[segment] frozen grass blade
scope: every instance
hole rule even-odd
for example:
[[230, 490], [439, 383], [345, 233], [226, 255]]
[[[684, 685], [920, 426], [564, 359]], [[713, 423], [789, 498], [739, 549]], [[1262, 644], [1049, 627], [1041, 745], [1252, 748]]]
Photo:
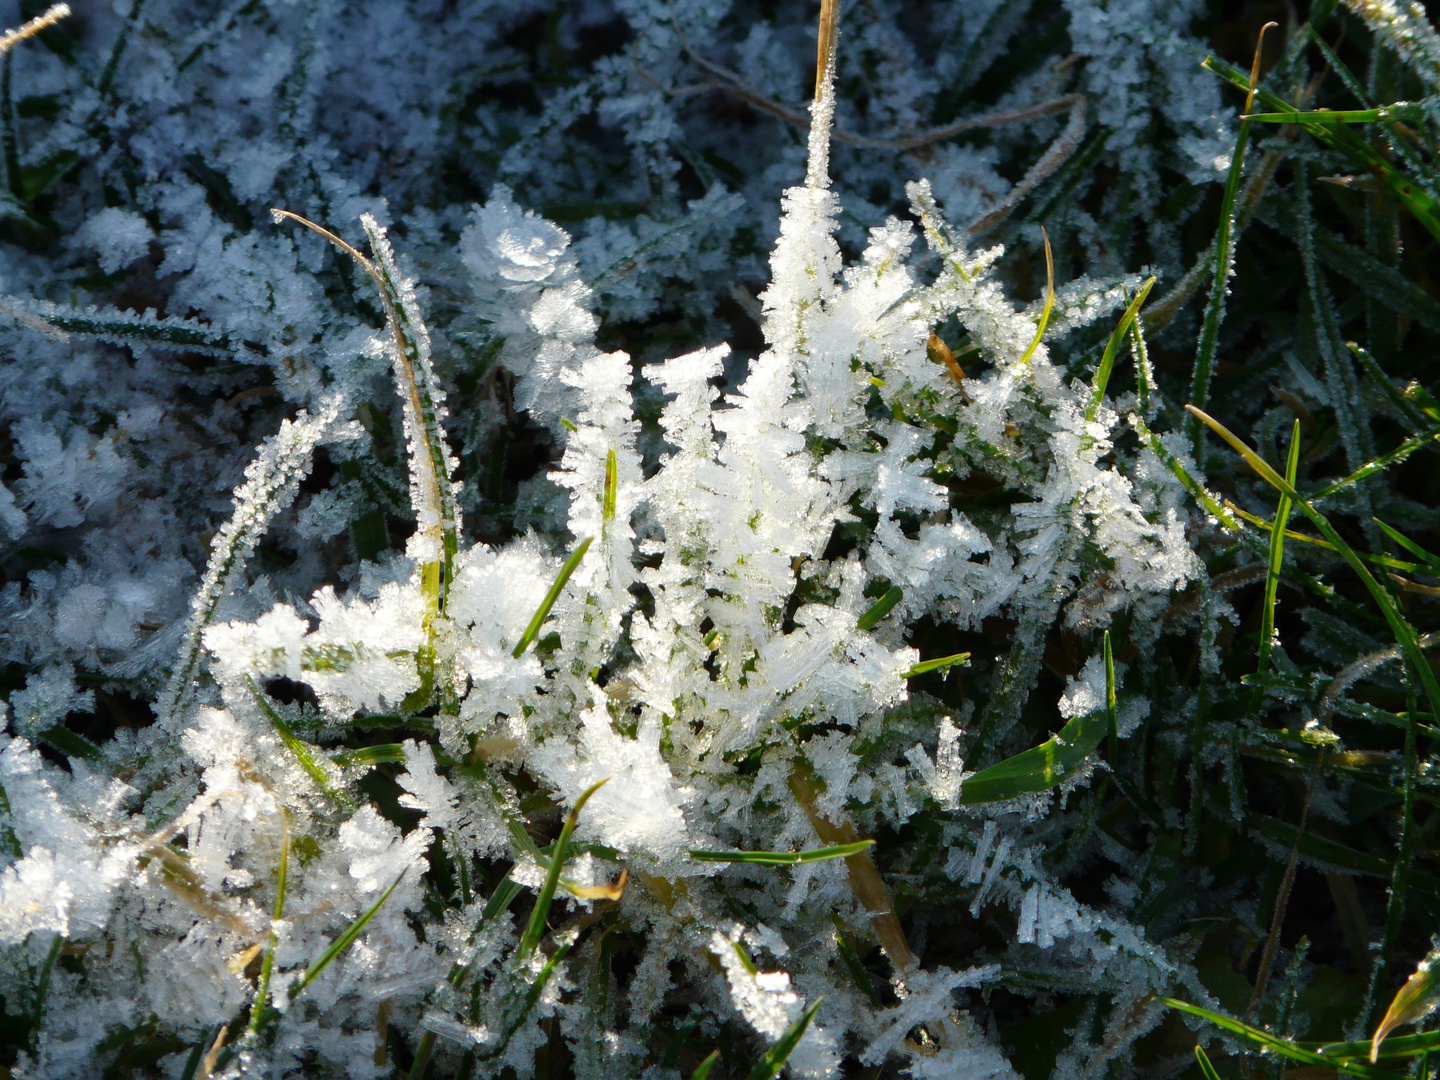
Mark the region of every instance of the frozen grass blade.
[[720, 1051], [717, 1049], [711, 1052], [697, 1067], [691, 1075], [691, 1080], [706, 1080], [720, 1056]]
[[857, 629], [864, 631], [873, 630], [879, 623], [900, 601], [904, 597], [901, 587], [895, 586], [887, 590], [857, 621]]
[[971, 654], [967, 652], [920, 662], [902, 673], [901, 678], [914, 678], [934, 671], [947, 670], [954, 665], [967, 665]]
[[1108, 341], [1093, 378], [1093, 389], [1085, 414], [1086, 420], [1093, 422], [1099, 412], [1120, 346], [1132, 326], [1157, 279], [1152, 275], [1142, 285], [1136, 296], [1131, 301]]
[[820, 998], [813, 1003], [800, 1018], [795, 1021], [749, 1073], [746, 1080], [770, 1080], [777, 1075], [801, 1039], [817, 1012], [824, 999]]
[[1217, 421], [1192, 405], [1186, 405], [1189, 411], [1224, 440], [1268, 483], [1284, 494], [1301, 510], [1351, 567], [1371, 594], [1410, 664], [1419, 675], [1432, 711], [1440, 715], [1440, 689], [1433, 671], [1423, 656], [1414, 633], [1400, 614], [1388, 592], [1377, 581], [1351, 547], [1339, 535], [1325, 518], [1267, 463], [1246, 444]]
[[1041, 228], [1047, 271], [1047, 286], [1045, 299], [1034, 337], [1019, 361], [1021, 366], [1026, 366], [1039, 346], [1045, 332], [1055, 301], [1053, 256], [1047, 233]]
[[311, 751], [311, 747], [296, 735], [268, 697], [253, 678], [246, 677], [245, 684], [257, 706], [276, 731], [281, 740], [320, 791], [341, 807], [353, 807], [353, 802], [342, 792], [333, 786], [330, 775], [319, 765]]
[[1158, 1000], [1168, 1007], [1202, 1019], [1224, 1030], [1249, 1040], [1272, 1054], [1308, 1065], [1329, 1068], [1343, 1075], [1367, 1078], [1371, 1080], [1401, 1080], [1396, 1074], [1381, 1071], [1369, 1066], [1341, 1060], [1304, 1048], [1289, 1040], [1225, 1015], [1169, 997], [1163, 997]]
[[1242, 116], [1242, 120], [1267, 123], [1322, 124], [1344, 124], [1386, 121], [1422, 122], [1427, 118], [1422, 105], [1402, 102], [1393, 105], [1359, 110], [1333, 110], [1322, 109], [1313, 111], [1256, 113]]
[[1086, 759], [1105, 739], [1111, 727], [1106, 710], [1098, 710], [1069, 720], [1058, 734], [1041, 744], [973, 774], [963, 781], [958, 802], [969, 805], [1002, 801], [1047, 790], [1071, 776], [1082, 767]]
[[323, 974], [326, 968], [352, 944], [389, 898], [404, 877], [403, 870], [374, 904], [352, 922], [350, 926], [330, 945], [320, 957], [307, 968], [292, 997], [299, 994]]
[[592, 795], [608, 782], [607, 778], [587, 788], [577, 799], [572, 809], [567, 816], [560, 835], [556, 842], [547, 874], [526, 927], [517, 946], [515, 956], [522, 965], [538, 945], [545, 929], [546, 922], [567, 854], [567, 849], [577, 824], [579, 814]]
[[[1275, 632], [1275, 610], [1282, 567], [1286, 527], [1291, 509], [1291, 499], [1282, 491], [1271, 530], [1256, 671], [1257, 678], [1262, 679], [1269, 670]], [[1296, 481], [1300, 448], [1300, 422], [1297, 417], [1293, 425], [1286, 468], [1286, 482], [1293, 489]], [[1264, 685], [1257, 685], [1252, 696], [1250, 711], [1252, 715], [1258, 715], [1264, 700]]]
[[277, 938], [273, 926], [283, 918], [287, 886], [289, 846], [289, 834], [288, 819], [283, 809], [281, 813], [282, 829], [282, 847], [279, 867], [276, 899], [272, 915], [272, 924], [269, 932], [255, 997], [251, 1009], [249, 1031], [253, 1033], [260, 1029], [266, 1006]]
[[854, 843], [795, 852], [745, 851], [715, 851], [693, 850], [688, 853], [693, 860], [704, 862], [730, 862], [769, 865], [792, 865], [848, 857], [866, 850], [876, 843], [872, 838]]
[[[1394, 193], [1422, 226], [1433, 236], [1440, 238], [1440, 205], [1428, 192], [1401, 173], [1370, 145], [1345, 126], [1298, 119], [1295, 123], [1319, 142], [1350, 157], [1363, 172], [1376, 176]], [[1204, 60], [1204, 67], [1234, 85], [1248, 89], [1248, 84], [1243, 73], [1213, 56]], [[1260, 88], [1255, 94], [1269, 110], [1299, 117], [1303, 113], [1279, 96]]]
[[536, 638], [545, 620], [564, 587], [580, 563], [592, 542], [593, 538], [587, 537], [580, 544], [563, 565], [557, 577], [512, 652], [512, 657], [519, 658]]
[[[1203, 407], [1207, 401], [1235, 256], [1236, 205], [1250, 133], [1250, 121], [1241, 117], [1220, 209], [1220, 219], [1213, 247], [1213, 271], [1210, 291], [1195, 355], [1190, 390], [1190, 400]], [[1249, 114], [1257, 89], [1263, 39], [1267, 30], [1277, 24], [1269, 22], [1260, 29], [1246, 86], [1247, 94], [1243, 114]], [[1204, 466], [1203, 428], [1191, 417], [1184, 426], [1195, 458]]]
[[64, 937], [57, 932], [54, 936], [40, 970], [34, 995], [31, 1030], [32, 1050], [42, 1029], [45, 1003], [52, 974], [64, 943]]
[[612, 447], [607, 450], [602, 508], [602, 517], [605, 522], [613, 521], [616, 514], [616, 504], [618, 489], [618, 473], [617, 456], [615, 451]]

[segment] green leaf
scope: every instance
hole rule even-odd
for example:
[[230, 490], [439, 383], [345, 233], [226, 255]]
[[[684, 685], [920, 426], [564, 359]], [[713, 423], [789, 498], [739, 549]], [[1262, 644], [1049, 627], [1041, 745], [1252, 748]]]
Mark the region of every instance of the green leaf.
[[1054, 787], [1078, 771], [1086, 759], [1104, 740], [1109, 729], [1108, 717], [1103, 709], [1069, 720], [1059, 733], [1040, 745], [1004, 760], [965, 779], [959, 797], [960, 804], [974, 804], [1007, 800]]
[[[1270, 111], [1284, 114], [1319, 142], [1348, 156], [1364, 171], [1378, 177], [1400, 200], [1422, 226], [1434, 236], [1440, 239], [1440, 206], [1430, 194], [1400, 173], [1368, 142], [1342, 124], [1324, 123], [1311, 118], [1277, 95], [1262, 88], [1256, 91], [1256, 95]], [[1239, 88], [1249, 90], [1249, 81], [1243, 73], [1211, 55], [1203, 63], [1204, 67]]]
[[1217, 421], [1192, 405], [1186, 405], [1189, 411], [1218, 434], [1268, 483], [1289, 497], [1346, 560], [1365, 586], [1381, 610], [1405, 656], [1419, 676], [1433, 712], [1440, 713], [1440, 688], [1433, 670], [1424, 656], [1413, 631], [1401, 616], [1390, 595], [1377, 581], [1354, 551], [1340, 536], [1325, 518], [1283, 478], [1241, 440]]
[[691, 1080], [706, 1080], [720, 1056], [720, 1052], [717, 1048], [709, 1054], [692, 1073]]
[[872, 630], [900, 601], [904, 597], [901, 587], [895, 586], [889, 589], [878, 601], [857, 620], [857, 629], [865, 631]]
[[560, 572], [512, 652], [512, 657], [519, 658], [534, 640], [561, 592], [588, 550], [593, 538], [587, 537], [580, 544], [563, 565]]
[[1200, 1068], [1205, 1080], [1220, 1080], [1219, 1075], [1202, 1048], [1198, 1045], [1195, 1046], [1195, 1055]]
[[403, 870], [373, 905], [353, 921], [349, 927], [331, 944], [319, 958], [308, 967], [297, 988], [296, 994], [302, 991], [317, 979], [331, 963], [345, 951], [363, 931], [398, 886], [405, 874]]
[[529, 921], [517, 947], [515, 957], [523, 964], [538, 945], [543, 933], [566, 856], [569, 843], [577, 824], [579, 814], [592, 795], [608, 781], [607, 777], [586, 789], [576, 801], [574, 806], [567, 816], [559, 838], [556, 842], [547, 875], [539, 893]]
[[1331, 110], [1323, 109], [1303, 112], [1289, 111], [1250, 114], [1242, 116], [1242, 120], [1270, 123], [1294, 123], [1341, 124], [1392, 121], [1421, 122], [1426, 119], [1425, 109], [1421, 104], [1400, 102], [1393, 105], [1359, 110]]
[[821, 1005], [823, 998], [818, 998], [785, 1032], [747, 1076], [746, 1080], [770, 1080], [777, 1075], [805, 1032]]
[[1375, 524], [1395, 543], [1421, 560], [1431, 573], [1440, 575], [1440, 559], [1430, 553], [1419, 545], [1379, 519], [1374, 517]]
[[715, 851], [693, 850], [688, 853], [693, 860], [705, 862], [732, 862], [771, 865], [790, 865], [849, 857], [867, 849], [877, 842], [872, 839], [854, 843], [796, 852], [742, 851]]
[[1119, 349], [1139, 311], [1157, 280], [1156, 276], [1151, 276], [1143, 284], [1126, 309], [1107, 343], [1100, 362], [1094, 374], [1092, 394], [1085, 413], [1086, 420], [1093, 422], [1098, 414]]
[[309, 745], [298, 738], [285, 720], [253, 678], [246, 676], [246, 685], [262, 713], [275, 729], [284, 744], [321, 792], [339, 805], [347, 807], [353, 806], [353, 802], [347, 796], [332, 785], [330, 775], [316, 762]]
[[1159, 1001], [1168, 1007], [1200, 1018], [1222, 1029], [1250, 1040], [1269, 1052], [1301, 1063], [1332, 1068], [1345, 1075], [1364, 1077], [1374, 1080], [1401, 1080], [1395, 1074], [1338, 1060], [1304, 1048], [1289, 1040], [1281, 1038], [1261, 1029], [1204, 1008], [1163, 996]]
[[901, 677], [906, 679], [913, 678], [938, 670], [944, 670], [956, 665], [967, 665], [971, 654], [967, 652], [921, 662], [902, 673]]
[[1371, 1041], [1370, 1062], [1376, 1062], [1381, 1045], [1391, 1031], [1397, 1027], [1423, 1019], [1440, 1004], [1440, 947], [1427, 955], [1419, 964], [1416, 970], [1396, 994], [1376, 1030]]

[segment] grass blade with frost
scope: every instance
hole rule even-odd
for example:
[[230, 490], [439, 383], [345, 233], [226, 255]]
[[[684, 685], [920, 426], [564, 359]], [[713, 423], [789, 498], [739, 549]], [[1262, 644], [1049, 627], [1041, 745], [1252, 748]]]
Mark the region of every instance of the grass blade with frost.
[[[1235, 209], [1250, 132], [1250, 121], [1241, 117], [1220, 207], [1220, 219], [1213, 245], [1213, 270], [1210, 289], [1192, 370], [1190, 400], [1204, 406], [1207, 401], [1235, 256]], [[1253, 58], [1251, 71], [1245, 87], [1247, 94], [1243, 114], [1249, 114], [1256, 93], [1264, 34], [1273, 23], [1267, 23], [1260, 31]], [[1186, 420], [1185, 432], [1196, 460], [1204, 464], [1203, 429], [1192, 417]]]
[[273, 926], [283, 918], [288, 878], [289, 834], [288, 820], [283, 809], [281, 813], [282, 829], [282, 846], [277, 885], [277, 893], [256, 993], [251, 1009], [249, 1030], [254, 1033], [260, 1029], [266, 1006], [277, 938]]
[[269, 698], [253, 679], [247, 677], [246, 686], [257, 706], [276, 731], [281, 740], [322, 793], [341, 806], [350, 807], [354, 804], [345, 794], [334, 787], [330, 776], [318, 763], [310, 751], [310, 746], [296, 736]]
[[1127, 307], [1106, 345], [1102, 358], [1094, 373], [1092, 394], [1085, 413], [1086, 421], [1093, 422], [1098, 414], [1119, 349], [1157, 279], [1152, 275], [1142, 285], [1137, 294]]
[[791, 865], [849, 857], [867, 849], [877, 843], [872, 838], [855, 843], [797, 852], [742, 851], [716, 851], [692, 850], [688, 853], [693, 860], [704, 862], [731, 862], [773, 865]]
[[403, 879], [405, 873], [403, 870], [373, 905], [353, 921], [349, 927], [330, 945], [320, 957], [307, 968], [292, 997], [298, 994], [320, 977], [328, 966], [345, 951], [364, 930]]
[[879, 623], [903, 598], [903, 590], [895, 585], [888, 590], [857, 620], [857, 629], [864, 631], [873, 630]]
[[801, 1039], [817, 1012], [823, 999], [816, 1000], [799, 1019], [789, 1026], [783, 1035], [748, 1074], [745, 1080], [770, 1080], [777, 1075]]
[[1351, 547], [1343, 540], [1326, 519], [1282, 477], [1242, 441], [1217, 421], [1192, 405], [1186, 405], [1189, 411], [1219, 435], [1269, 484], [1288, 496], [1347, 561], [1375, 600], [1406, 656], [1419, 674], [1433, 712], [1440, 713], [1440, 685], [1421, 651], [1413, 631], [1401, 616], [1388, 592], [1380, 585]]
[[1396, 1074], [1381, 1071], [1371, 1067], [1338, 1060], [1304, 1048], [1291, 1041], [1222, 1014], [1172, 998], [1163, 997], [1158, 1000], [1168, 1007], [1202, 1019], [1224, 1030], [1249, 1040], [1272, 1054], [1308, 1065], [1331, 1068], [1343, 1075], [1367, 1078], [1371, 1080], [1401, 1080]]
[[[1275, 630], [1275, 610], [1282, 567], [1286, 526], [1291, 509], [1291, 502], [1288, 496], [1281, 493], [1271, 531], [1258, 651], [1256, 675], [1262, 679], [1269, 670]], [[1286, 468], [1286, 481], [1293, 488], [1296, 481], [1300, 451], [1301, 426], [1298, 417], [1293, 425]], [[1252, 715], [1258, 714], [1264, 700], [1264, 687], [1258, 684], [1253, 694], [1250, 708]]]
[[587, 788], [577, 799], [572, 809], [567, 816], [560, 835], [556, 842], [547, 875], [539, 893], [529, 921], [516, 949], [516, 958], [523, 963], [539, 944], [559, 880], [569, 844], [577, 824], [579, 814], [592, 795], [608, 782], [607, 778]]
[[518, 659], [536, 638], [545, 620], [564, 587], [591, 545], [593, 538], [587, 536], [567, 559], [557, 577], [512, 652], [512, 657]]

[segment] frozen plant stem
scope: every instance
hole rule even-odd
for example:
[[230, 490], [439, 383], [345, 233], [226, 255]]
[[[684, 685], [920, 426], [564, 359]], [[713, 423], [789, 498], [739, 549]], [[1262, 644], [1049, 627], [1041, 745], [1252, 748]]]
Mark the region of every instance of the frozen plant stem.
[[[1207, 402], [1235, 254], [1235, 209], [1249, 137], [1252, 107], [1259, 79], [1262, 46], [1266, 30], [1279, 25], [1270, 21], [1260, 29], [1252, 62], [1248, 90], [1222, 199], [1219, 224], [1213, 248], [1213, 279], [1195, 355], [1190, 392], [1190, 401], [1203, 409]], [[1200, 422], [1193, 416], [1186, 419], [1186, 434], [1197, 462], [1204, 468], [1204, 435]]]

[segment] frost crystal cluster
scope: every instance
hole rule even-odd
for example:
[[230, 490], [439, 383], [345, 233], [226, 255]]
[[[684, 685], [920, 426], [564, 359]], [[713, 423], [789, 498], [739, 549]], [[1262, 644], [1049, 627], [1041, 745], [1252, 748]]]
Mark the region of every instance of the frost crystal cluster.
[[[1190, 400], [1206, 405], [1234, 239], [1246, 226], [1297, 230], [1304, 260], [1305, 326], [1263, 355], [1285, 417], [1335, 414], [1328, 445], [1350, 475], [1316, 498], [1336, 513], [1388, 514], [1371, 416], [1440, 421], [1431, 398], [1349, 365], [1320, 265], [1348, 243], [1310, 221], [1307, 162], [1295, 165], [1304, 211], [1265, 196], [1290, 136], [1265, 143], [1236, 197], [1244, 146], [1189, 32], [1203, 5], [1145, 0], [823, 5], [814, 103], [795, 107], [814, 14], [743, 3], [259, 0], [211, 5], [132, 0], [58, 13], [0, 44], [0, 342], [0, 655], [0, 1076], [631, 1077], [733, 1076], [1118, 1077], [1163, 1054], [1164, 997], [1233, 1008], [1200, 960], [1227, 904], [1255, 940], [1271, 918], [1234, 877], [1206, 901], [1214, 827], [1294, 868], [1345, 866], [1332, 849], [1302, 849], [1306, 816], [1339, 821], [1349, 789], [1322, 769], [1340, 716], [1379, 708], [1401, 728], [1422, 706], [1346, 696], [1401, 654], [1322, 607], [1351, 602], [1308, 573], [1311, 662], [1273, 620], [1285, 524], [1177, 407], [1187, 389], [1150, 359], [1144, 302], [1160, 277], [1167, 350], [1200, 344]], [[1354, 17], [1432, 94], [1440, 40], [1418, 9], [1356, 1]], [[1244, 755], [1309, 778], [1301, 812], [1245, 799]], [[1259, 672], [1224, 655], [1244, 617], [1226, 594], [1267, 583]], [[1283, 462], [1280, 411], [1241, 400], [1266, 458]], [[1226, 234], [1190, 237], [1204, 200], [1222, 200]], [[1402, 788], [1408, 815], [1421, 777], [1412, 718]], [[1440, 308], [1387, 264], [1419, 323]], [[1214, 282], [1207, 314], [1181, 309]]]

